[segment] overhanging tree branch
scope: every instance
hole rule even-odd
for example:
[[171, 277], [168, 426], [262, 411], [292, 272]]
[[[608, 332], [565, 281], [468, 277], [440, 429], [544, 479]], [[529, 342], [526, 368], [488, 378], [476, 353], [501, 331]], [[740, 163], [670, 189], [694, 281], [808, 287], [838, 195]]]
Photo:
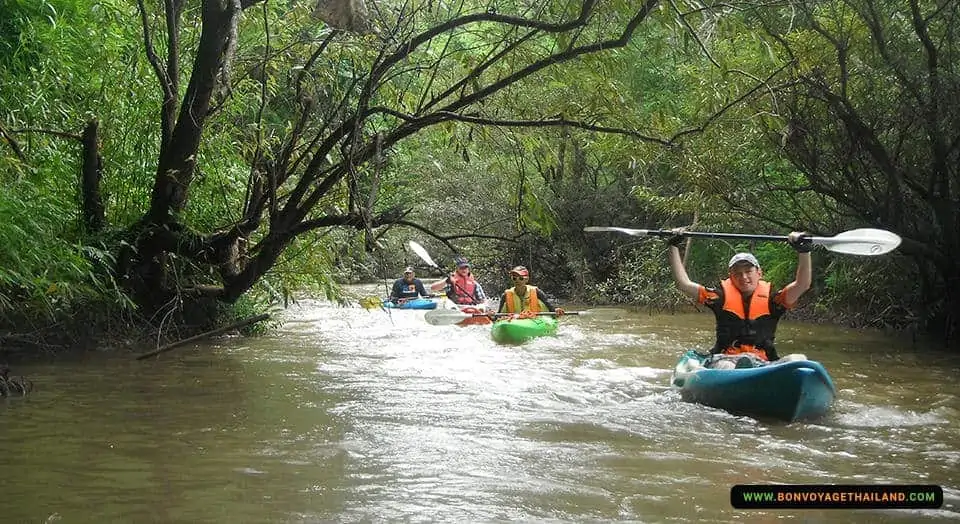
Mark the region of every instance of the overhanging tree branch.
[[[533, 120], [515, 120], [497, 119], [438, 111], [439, 112], [431, 113], [431, 117], [441, 117], [445, 120], [462, 122], [480, 125], [503, 127], [520, 127], [529, 128], [567, 126], [597, 132], [629, 136], [647, 142], [657, 143], [666, 146], [671, 145], [669, 141], [659, 138], [650, 136], [631, 130], [604, 126], [568, 119], [562, 116]], [[407, 114], [382, 106], [370, 108], [370, 114], [388, 114], [411, 124], [432, 122], [434, 121]]]
[[712, 114], [699, 126], [682, 130], [671, 137], [667, 142], [671, 144], [675, 143], [681, 138], [688, 135], [705, 131], [710, 125], [716, 121], [728, 111], [750, 98], [756, 93], [761, 90], [774, 91], [768, 85], [770, 81], [792, 64], [788, 63], [782, 66], [769, 75], [761, 82], [751, 88], [740, 96], [729, 102]]
[[7, 142], [10, 146], [14, 153], [22, 162], [26, 162], [26, 158], [20, 147], [18, 143], [12, 135], [6, 131], [0, 122], [0, 134]]

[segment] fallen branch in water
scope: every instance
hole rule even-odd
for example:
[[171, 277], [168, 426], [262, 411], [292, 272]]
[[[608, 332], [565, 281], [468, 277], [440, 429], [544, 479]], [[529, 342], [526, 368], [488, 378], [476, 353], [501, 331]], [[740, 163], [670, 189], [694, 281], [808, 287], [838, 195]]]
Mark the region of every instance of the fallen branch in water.
[[269, 318], [269, 314], [262, 314], [244, 320], [184, 339], [168, 344], [157, 349], [137, 356], [136, 359], [141, 360], [174, 349], [178, 347], [203, 338], [219, 334], [265, 320]]
[[0, 365], [0, 397], [15, 396], [26, 396], [33, 388], [33, 383], [22, 376], [18, 377], [8, 377], [9, 369], [6, 365]]

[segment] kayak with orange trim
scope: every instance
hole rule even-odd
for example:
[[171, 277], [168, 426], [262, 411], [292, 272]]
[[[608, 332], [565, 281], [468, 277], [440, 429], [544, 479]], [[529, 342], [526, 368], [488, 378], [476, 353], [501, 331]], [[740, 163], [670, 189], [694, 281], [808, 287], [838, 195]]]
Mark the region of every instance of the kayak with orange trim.
[[[457, 323], [456, 325], [464, 327], [464, 326], [477, 325], [488, 325], [492, 323], [491, 317], [485, 316], [471, 316]], [[483, 314], [488, 312], [482, 308], [472, 307], [459, 307], [459, 311], [466, 314]]]

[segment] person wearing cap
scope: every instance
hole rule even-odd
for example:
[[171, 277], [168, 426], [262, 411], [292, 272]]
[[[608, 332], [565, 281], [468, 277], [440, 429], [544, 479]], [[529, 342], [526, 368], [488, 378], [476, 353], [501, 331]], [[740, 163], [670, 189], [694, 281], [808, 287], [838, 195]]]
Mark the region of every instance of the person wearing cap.
[[811, 244], [808, 233], [794, 232], [788, 236], [788, 241], [798, 254], [798, 263], [795, 280], [781, 289], [774, 291], [770, 283], [762, 279], [762, 269], [756, 257], [749, 253], [737, 253], [728, 262], [729, 277], [721, 281], [719, 288], [708, 288], [690, 280], [680, 256], [679, 246], [686, 238], [679, 234], [669, 239], [668, 258], [677, 287], [685, 294], [710, 308], [716, 316], [716, 340], [711, 352], [713, 356], [707, 365], [717, 369], [747, 368], [765, 364], [779, 359], [774, 344], [778, 321], [786, 311], [793, 308], [802, 294], [810, 288], [812, 280]]
[[505, 290], [500, 299], [499, 313], [518, 313], [527, 312], [534, 313], [550, 311], [556, 312], [559, 317], [564, 314], [563, 309], [554, 307], [546, 297], [544, 293], [539, 292], [538, 288], [529, 284], [529, 270], [523, 266], [515, 266], [509, 273], [514, 286]]
[[409, 266], [404, 269], [404, 276], [394, 282], [392, 288], [388, 301], [396, 303], [402, 303], [408, 300], [416, 298], [419, 296], [428, 297], [429, 295], [425, 289], [422, 281], [415, 277], [415, 272], [413, 267]]
[[476, 305], [485, 302], [486, 296], [481, 286], [472, 275], [470, 263], [465, 257], [457, 256], [454, 260], [457, 269], [445, 278], [430, 285], [431, 291], [439, 291], [445, 288], [447, 297], [456, 304], [467, 305]]

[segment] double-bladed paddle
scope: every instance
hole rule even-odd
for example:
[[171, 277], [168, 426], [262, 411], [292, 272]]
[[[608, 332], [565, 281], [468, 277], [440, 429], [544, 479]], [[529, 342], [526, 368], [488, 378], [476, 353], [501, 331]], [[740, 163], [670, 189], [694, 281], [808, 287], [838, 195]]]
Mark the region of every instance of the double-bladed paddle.
[[[455, 324], [469, 318], [477, 317], [500, 318], [516, 315], [512, 313], [466, 313], [456, 309], [435, 309], [425, 313], [424, 318], [426, 322], [432, 325], [450, 325]], [[563, 316], [571, 315], [578, 316], [604, 317], [608, 316], [613, 317], [618, 317], [624, 313], [623, 310], [611, 308], [564, 312]], [[537, 312], [536, 316], [557, 316], [557, 312]]]
[[441, 267], [433, 261], [428, 252], [418, 243], [412, 240], [408, 242], [410, 248], [425, 262], [430, 266], [445, 274], [449, 273], [449, 271]]
[[[812, 244], [822, 246], [830, 251], [853, 255], [874, 256], [888, 253], [896, 249], [901, 244], [901, 239], [898, 235], [885, 230], [866, 228], [862, 228], [844, 232], [831, 237], [807, 237]], [[788, 236], [701, 232], [689, 231], [655, 230], [599, 226], [588, 226], [583, 229], [587, 232], [615, 232], [635, 236], [671, 237], [677, 235], [688, 237], [772, 241], [788, 241]]]

